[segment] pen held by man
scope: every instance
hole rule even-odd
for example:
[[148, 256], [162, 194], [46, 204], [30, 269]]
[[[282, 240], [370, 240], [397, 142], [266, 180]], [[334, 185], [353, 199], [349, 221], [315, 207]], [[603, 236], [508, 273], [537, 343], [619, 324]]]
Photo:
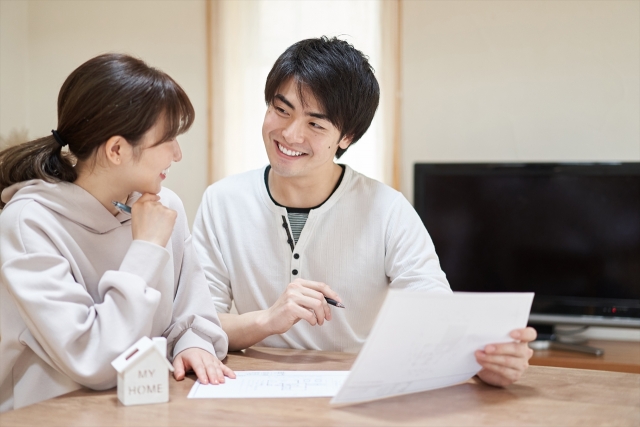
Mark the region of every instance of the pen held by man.
[[341, 308], [346, 308], [343, 304], [331, 298], [324, 296], [326, 297], [324, 297], [327, 303], [336, 307]]

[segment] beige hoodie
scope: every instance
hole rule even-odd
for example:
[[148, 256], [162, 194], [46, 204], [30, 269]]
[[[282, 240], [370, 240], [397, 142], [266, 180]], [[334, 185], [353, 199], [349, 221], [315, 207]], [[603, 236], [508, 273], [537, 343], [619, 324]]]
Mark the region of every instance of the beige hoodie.
[[[121, 213], [114, 217], [100, 202], [82, 188], [70, 183], [48, 183], [37, 179], [12, 186], [2, 191], [2, 198], [7, 204], [0, 216], [0, 411], [18, 408], [84, 387], [100, 390], [116, 386], [116, 372], [109, 363], [143, 336], [166, 336], [168, 343], [168, 354], [174, 356], [188, 347], [199, 347], [223, 359], [227, 354], [228, 338], [222, 330], [200, 265], [195, 255], [182, 203], [173, 192], [164, 188], [159, 194], [164, 205], [178, 212], [175, 228], [166, 248], [144, 241], [132, 240], [130, 215]], [[131, 205], [138, 195], [128, 200]]]

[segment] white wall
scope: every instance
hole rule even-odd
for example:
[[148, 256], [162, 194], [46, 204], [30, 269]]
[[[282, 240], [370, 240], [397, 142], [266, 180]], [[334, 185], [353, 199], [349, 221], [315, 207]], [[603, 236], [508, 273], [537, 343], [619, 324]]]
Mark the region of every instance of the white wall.
[[404, 43], [403, 59], [402, 188], [405, 195], [413, 200], [413, 162], [552, 161], [640, 161], [640, 1], [538, 1], [534, 0], [484, 1], [404, 1], [403, 37]]
[[[121, 52], [134, 55], [170, 74], [187, 92], [196, 110], [196, 120], [191, 130], [180, 139], [184, 160], [172, 167], [165, 185], [176, 191], [183, 201], [191, 224], [206, 184], [206, 53], [205, 0], [174, 0], [152, 1], [138, 0], [120, 1], [46, 0], [12, 1], [2, 0], [3, 11], [8, 8], [27, 10], [27, 46], [20, 55], [27, 53], [27, 66], [18, 66], [0, 57], [3, 69], [2, 106], [5, 110], [5, 90], [13, 84], [4, 85], [5, 69], [7, 78], [13, 80], [17, 75], [26, 78], [27, 96], [22, 96], [28, 106], [26, 123], [30, 138], [43, 136], [56, 126], [56, 102], [59, 89], [67, 75], [83, 62], [99, 54], [107, 52]], [[2, 115], [2, 132], [12, 127], [14, 118]], [[5, 20], [3, 12], [2, 44], [4, 53]], [[14, 34], [21, 34], [19, 28], [10, 31]]]

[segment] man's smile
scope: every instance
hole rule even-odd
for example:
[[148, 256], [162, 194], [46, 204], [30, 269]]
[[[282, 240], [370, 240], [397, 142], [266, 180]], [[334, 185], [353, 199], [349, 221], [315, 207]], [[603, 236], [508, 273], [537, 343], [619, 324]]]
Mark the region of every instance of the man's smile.
[[296, 157], [304, 155], [306, 155], [306, 153], [296, 151], [288, 149], [282, 145], [282, 144], [277, 141], [275, 141], [278, 149], [279, 151], [289, 157]]

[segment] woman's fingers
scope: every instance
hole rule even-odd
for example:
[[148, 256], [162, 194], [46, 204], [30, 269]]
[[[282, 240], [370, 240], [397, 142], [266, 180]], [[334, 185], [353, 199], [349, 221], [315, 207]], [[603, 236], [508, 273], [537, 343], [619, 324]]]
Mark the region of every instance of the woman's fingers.
[[196, 375], [201, 384], [219, 384], [225, 382], [225, 376], [232, 378], [236, 377], [235, 373], [212, 354], [199, 348], [189, 348], [179, 353], [175, 358], [173, 363], [174, 369], [174, 377], [178, 380], [182, 380], [185, 375], [185, 371], [192, 370]]
[[173, 364], [174, 370], [174, 378], [178, 381], [180, 381], [184, 379], [185, 375], [185, 369], [184, 364], [182, 359], [183, 358], [178, 355], [174, 360]]

